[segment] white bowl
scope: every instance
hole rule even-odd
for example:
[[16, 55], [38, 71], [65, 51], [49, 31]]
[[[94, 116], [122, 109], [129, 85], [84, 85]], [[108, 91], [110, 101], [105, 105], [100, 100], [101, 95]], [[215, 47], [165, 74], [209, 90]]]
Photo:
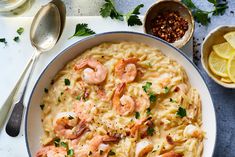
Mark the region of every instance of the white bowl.
[[210, 69], [208, 63], [208, 59], [210, 54], [212, 50], [212, 47], [213, 45], [222, 43], [226, 41], [222, 36], [231, 31], [235, 31], [235, 25], [229, 25], [227, 26], [220, 26], [211, 31], [206, 37], [203, 43], [202, 42], [201, 52], [202, 56], [201, 57], [201, 62], [203, 66], [204, 69], [207, 73], [215, 82], [224, 87], [229, 88], [235, 88], [235, 83], [226, 83], [221, 81], [219, 77], [214, 74], [213, 73]]
[[216, 139], [216, 121], [214, 108], [210, 93], [207, 86], [200, 73], [196, 67], [182, 52], [161, 39], [145, 34], [130, 32], [108, 32], [110, 33], [105, 33], [94, 35], [78, 42], [72, 45], [66, 49], [55, 58], [46, 68], [40, 76], [31, 94], [26, 113], [26, 121], [25, 125], [26, 139], [26, 143], [28, 151], [29, 156], [34, 156], [36, 152], [40, 147], [40, 142], [39, 144], [40, 137], [43, 133], [41, 121], [41, 111], [39, 105], [41, 103], [43, 94], [44, 88], [45, 87], [49, 86], [51, 80], [68, 62], [76, 57], [87, 49], [91, 48], [101, 43], [106, 42], [128, 41], [141, 42], [157, 48], [161, 50], [165, 55], [175, 60], [184, 67], [188, 75], [190, 81], [193, 86], [197, 88], [201, 96], [202, 102], [202, 109], [203, 129], [207, 132], [206, 137], [204, 141], [204, 146], [203, 157], [212, 157], [214, 150]]

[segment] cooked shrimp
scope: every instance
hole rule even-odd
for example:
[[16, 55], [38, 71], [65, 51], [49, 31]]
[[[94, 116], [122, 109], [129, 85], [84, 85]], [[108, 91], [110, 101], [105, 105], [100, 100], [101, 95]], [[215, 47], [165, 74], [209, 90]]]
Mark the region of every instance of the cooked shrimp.
[[135, 103], [136, 101], [135, 110], [136, 111], [141, 112], [145, 110], [150, 107], [150, 102], [149, 97], [146, 92], [143, 91], [145, 90], [141, 90], [139, 91], [140, 95], [136, 98]]
[[[110, 147], [108, 143], [113, 142], [117, 142], [119, 139], [116, 137], [114, 137], [106, 135], [102, 136], [100, 135], [98, 136], [94, 136], [91, 141], [90, 146], [90, 152], [92, 152], [92, 156], [95, 157], [105, 157], [107, 156], [110, 149]], [[101, 152], [103, 153], [100, 153]]]
[[135, 124], [134, 125], [130, 127], [130, 134], [132, 137], [136, 137], [137, 139], [138, 135], [142, 136], [140, 137], [143, 138], [147, 136], [147, 131], [148, 127], [153, 127], [153, 125], [152, 121], [148, 118], [144, 118], [144, 119], [137, 120]]
[[38, 157], [65, 157], [67, 154], [66, 148], [62, 147], [48, 146], [41, 148], [36, 154], [35, 156]]
[[94, 104], [92, 103], [94, 102], [88, 101], [84, 102], [82, 99], [81, 100], [75, 103], [74, 106], [74, 110], [77, 116], [81, 119], [86, 121], [87, 122], [91, 122], [93, 119], [93, 114], [91, 113], [92, 111], [96, 110], [96, 108]]
[[79, 63], [75, 65], [75, 70], [79, 70], [87, 66], [89, 67], [85, 69], [84, 68], [83, 75], [83, 79], [86, 83], [93, 84], [98, 84], [102, 83], [105, 79], [107, 75], [107, 71], [106, 67], [96, 60], [94, 59], [85, 59]]
[[172, 151], [168, 152], [158, 156], [156, 157], [183, 157], [183, 155], [175, 152], [176, 151]]
[[85, 121], [80, 121], [79, 123], [79, 120], [74, 112], [62, 112], [58, 114], [57, 114], [54, 121], [54, 130], [57, 136], [66, 138], [67, 139], [75, 139], [77, 138], [87, 129]]
[[113, 99], [112, 100], [113, 106], [117, 113], [118, 111], [118, 114], [123, 115], [128, 115], [132, 113], [135, 109], [135, 103], [134, 101], [130, 96], [126, 95], [122, 95], [125, 87], [127, 85], [124, 83], [122, 83], [118, 85], [114, 93]]
[[118, 62], [115, 67], [115, 73], [120, 80], [127, 83], [134, 81], [135, 77], [136, 79], [137, 72], [136, 63], [140, 60], [136, 58], [129, 58], [127, 59], [123, 59]]
[[137, 143], [136, 147], [135, 156], [136, 157], [141, 157], [146, 156], [151, 150], [152, 152], [153, 146], [153, 145], [149, 140], [145, 139]]
[[194, 125], [190, 124], [186, 126], [183, 133], [184, 136], [190, 138], [191, 137], [198, 138], [202, 138], [203, 134], [200, 128]]

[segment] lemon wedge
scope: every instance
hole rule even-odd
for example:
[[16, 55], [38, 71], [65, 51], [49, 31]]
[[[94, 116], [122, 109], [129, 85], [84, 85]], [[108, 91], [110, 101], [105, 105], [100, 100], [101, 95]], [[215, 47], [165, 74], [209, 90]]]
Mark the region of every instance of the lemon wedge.
[[227, 67], [228, 74], [230, 79], [235, 83], [235, 55], [234, 55], [229, 59]]
[[224, 37], [229, 44], [234, 48], [235, 48], [235, 31], [227, 33], [224, 35]]
[[228, 77], [222, 77], [220, 80], [223, 82], [228, 83], [232, 83], [233, 81]]
[[223, 58], [228, 59], [234, 54], [235, 54], [235, 49], [227, 42], [225, 42], [220, 44], [214, 45], [213, 44], [213, 49], [215, 53], [219, 56]]
[[[228, 77], [227, 68], [227, 62], [229, 62], [225, 59], [220, 57], [213, 51], [212, 51], [209, 56], [209, 66], [212, 72], [217, 75], [224, 77]], [[235, 79], [235, 76], [234, 77]]]

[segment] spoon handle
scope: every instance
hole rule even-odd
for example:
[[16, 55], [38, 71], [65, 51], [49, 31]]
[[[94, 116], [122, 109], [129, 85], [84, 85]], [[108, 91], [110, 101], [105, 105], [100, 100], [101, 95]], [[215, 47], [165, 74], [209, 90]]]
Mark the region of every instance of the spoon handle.
[[28, 83], [32, 75], [31, 75], [34, 70], [36, 63], [37, 60], [40, 52], [38, 51], [34, 54], [31, 67], [28, 69], [29, 71], [28, 75], [24, 76], [26, 80], [27, 81], [22, 81], [20, 86], [23, 86], [23, 91], [18, 102], [14, 104], [14, 107], [9, 119], [6, 126], [6, 133], [10, 136], [15, 137], [19, 135], [22, 117], [24, 106], [23, 104], [24, 98], [26, 92], [27, 86], [28, 88]]

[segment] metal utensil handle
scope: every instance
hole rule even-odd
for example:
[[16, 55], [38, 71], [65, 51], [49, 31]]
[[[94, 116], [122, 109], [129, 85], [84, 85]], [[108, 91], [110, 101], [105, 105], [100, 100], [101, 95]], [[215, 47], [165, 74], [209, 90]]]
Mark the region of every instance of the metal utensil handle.
[[31, 75], [35, 67], [36, 63], [37, 60], [40, 52], [37, 51], [33, 57], [32, 64], [32, 66], [28, 69], [30, 70], [28, 74], [28, 75], [24, 76], [27, 78], [25, 82], [23, 80], [21, 83], [24, 87], [23, 86], [23, 91], [19, 101], [15, 104], [13, 110], [9, 119], [6, 126], [6, 131], [8, 135], [14, 137], [18, 136], [20, 129], [22, 117], [24, 107], [23, 103], [26, 90], [28, 86], [28, 83], [31, 77]]

